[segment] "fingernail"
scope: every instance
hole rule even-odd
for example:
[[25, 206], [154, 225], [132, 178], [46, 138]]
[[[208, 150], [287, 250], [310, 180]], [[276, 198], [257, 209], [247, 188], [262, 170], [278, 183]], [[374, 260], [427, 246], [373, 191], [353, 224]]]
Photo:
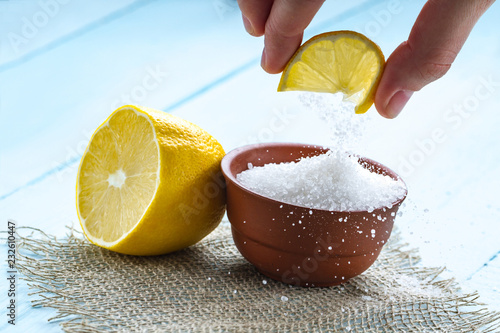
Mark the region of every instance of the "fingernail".
[[413, 91], [404, 90], [400, 90], [393, 95], [386, 108], [386, 113], [388, 117], [393, 118], [397, 117], [400, 113], [411, 97], [413, 93]]
[[250, 35], [254, 35], [254, 29], [250, 21], [244, 16], [243, 15], [243, 20], [244, 26], [246, 30]]
[[264, 70], [266, 68], [267, 56], [266, 48], [264, 47], [262, 54], [261, 61], [261, 66]]

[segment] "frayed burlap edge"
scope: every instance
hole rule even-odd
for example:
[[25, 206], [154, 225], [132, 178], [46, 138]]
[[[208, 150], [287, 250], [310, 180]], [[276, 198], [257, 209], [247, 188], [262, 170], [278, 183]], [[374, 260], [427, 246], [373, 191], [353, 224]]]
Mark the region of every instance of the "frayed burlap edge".
[[19, 236], [18, 246], [20, 251], [17, 266], [32, 290], [33, 307], [50, 307], [57, 310], [57, 315], [48, 321], [57, 321], [65, 332], [162, 332], [166, 331], [241, 332], [343, 331], [360, 332], [494, 332], [500, 330], [500, 313], [489, 311], [479, 302], [477, 293], [461, 294], [457, 283], [452, 279], [440, 279], [443, 268], [417, 267], [419, 258], [416, 250], [407, 250], [397, 233], [393, 234], [376, 263], [366, 272], [343, 285], [329, 288], [308, 288], [292, 287], [266, 278], [245, 261], [237, 251], [231, 238], [229, 223], [223, 222], [219, 228], [202, 242], [185, 250], [165, 256], [147, 257], [126, 256], [102, 249], [87, 242], [80, 233], [70, 228], [67, 237], [60, 239], [30, 227], [31, 235]]

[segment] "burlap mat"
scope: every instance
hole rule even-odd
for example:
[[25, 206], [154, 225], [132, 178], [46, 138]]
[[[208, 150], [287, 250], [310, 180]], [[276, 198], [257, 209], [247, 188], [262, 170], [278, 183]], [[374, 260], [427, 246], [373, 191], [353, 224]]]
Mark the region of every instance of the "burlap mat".
[[229, 224], [224, 221], [219, 228], [200, 244], [170, 255], [151, 257], [137, 257], [117, 254], [90, 244], [78, 233], [71, 231], [67, 238], [57, 239], [38, 231], [19, 240], [20, 255], [18, 267], [34, 292], [33, 306], [55, 307], [59, 315], [51, 320], [57, 320], [65, 332], [100, 332], [105, 331], [128, 332], [178, 331], [255, 332], [331, 331], [372, 332], [491, 332], [500, 330], [500, 313], [489, 312], [478, 305], [477, 294], [460, 294], [457, 285], [451, 280], [439, 280], [440, 269], [415, 267], [418, 258], [415, 251], [404, 250], [398, 235], [394, 234], [374, 266], [360, 276], [341, 286], [326, 288], [308, 288], [292, 287], [269, 279], [262, 275], [239, 254], [232, 241]]

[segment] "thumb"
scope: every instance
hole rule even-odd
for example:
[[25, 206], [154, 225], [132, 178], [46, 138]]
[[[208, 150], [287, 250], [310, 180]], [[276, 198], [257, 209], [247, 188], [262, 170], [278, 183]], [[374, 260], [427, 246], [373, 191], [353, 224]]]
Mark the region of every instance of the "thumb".
[[414, 92], [419, 90], [428, 84], [440, 78], [448, 71], [467, 38], [474, 25], [483, 13], [487, 10], [494, 0], [429, 0], [425, 4], [416, 21], [411, 31], [408, 41], [402, 43], [388, 58], [385, 69], [375, 96], [375, 105], [379, 113], [386, 118], [394, 118], [399, 114]]

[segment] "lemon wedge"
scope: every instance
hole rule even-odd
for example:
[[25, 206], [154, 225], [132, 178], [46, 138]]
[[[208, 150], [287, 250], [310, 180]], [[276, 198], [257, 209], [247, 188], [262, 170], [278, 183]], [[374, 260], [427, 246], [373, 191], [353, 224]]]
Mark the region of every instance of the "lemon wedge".
[[364, 35], [351, 31], [336, 31], [321, 34], [311, 38], [300, 47], [285, 67], [277, 91], [304, 91], [334, 93], [340, 92], [344, 93], [344, 99], [355, 103], [355, 113], [365, 113], [373, 103], [375, 93], [384, 69], [385, 59], [383, 54], [378, 46]]

